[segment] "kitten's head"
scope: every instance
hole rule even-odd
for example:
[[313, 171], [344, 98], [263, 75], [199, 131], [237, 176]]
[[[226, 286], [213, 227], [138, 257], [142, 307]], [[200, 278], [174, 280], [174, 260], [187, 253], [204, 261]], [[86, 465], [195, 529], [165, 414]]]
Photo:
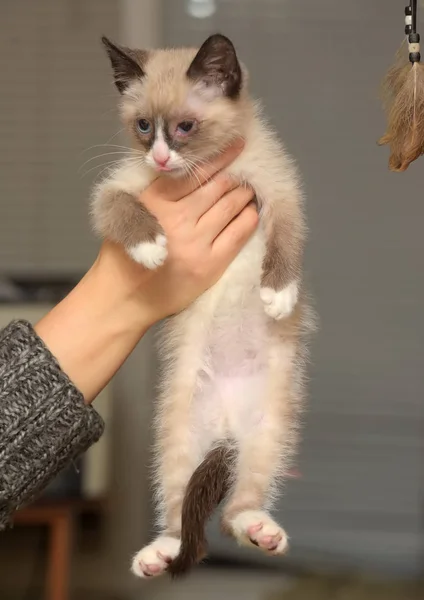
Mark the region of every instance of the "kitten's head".
[[116, 85], [121, 95], [121, 117], [135, 139], [138, 147], [144, 154], [146, 163], [154, 169], [172, 174], [188, 173], [194, 165], [209, 159], [221, 151], [236, 138], [243, 135], [248, 109], [245, 91], [246, 74], [239, 63], [233, 44], [228, 38], [217, 34], [208, 38], [199, 50], [185, 49], [148, 51], [134, 50], [114, 45], [107, 38], [103, 38], [112, 66]]

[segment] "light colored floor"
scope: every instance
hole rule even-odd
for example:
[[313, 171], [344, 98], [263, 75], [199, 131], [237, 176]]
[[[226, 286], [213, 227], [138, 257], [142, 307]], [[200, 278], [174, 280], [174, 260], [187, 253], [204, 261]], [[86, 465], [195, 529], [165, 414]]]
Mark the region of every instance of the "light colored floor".
[[[197, 569], [182, 581], [173, 581], [167, 576], [154, 580], [137, 580], [128, 572], [128, 556], [122, 557], [122, 576], [117, 580], [110, 568], [110, 558], [102, 556], [98, 546], [91, 548], [86, 545], [74, 554], [72, 573], [72, 600], [182, 600], [268, 600], [291, 585], [291, 580], [278, 573], [234, 568], [218, 568], [211, 565]], [[33, 528], [20, 528], [12, 532], [3, 532], [0, 541], [0, 600], [18, 600], [30, 598], [29, 589], [33, 587], [40, 589], [44, 578], [44, 559], [45, 545], [40, 538], [40, 531]], [[33, 593], [34, 600], [40, 600], [42, 596], [37, 592]]]
[[156, 581], [141, 582], [140, 592], [135, 594], [132, 600], [266, 600], [291, 586], [291, 580], [279, 574], [233, 569], [220, 569], [212, 567], [204, 567], [197, 570], [184, 580], [179, 582], [170, 581], [167, 577]]
[[[128, 556], [121, 557], [122, 565], [117, 571], [112, 568], [114, 561], [101, 553], [101, 545], [90, 546], [87, 541], [75, 554], [72, 571], [72, 600], [424, 600], [424, 587], [392, 581], [380, 583], [349, 577], [310, 576], [299, 581], [274, 571], [248, 570], [237, 568], [219, 568], [209, 564], [192, 572], [186, 579], [176, 582], [165, 576], [156, 580], [137, 580], [128, 571]], [[3, 532], [0, 536], [0, 600], [41, 600], [43, 596], [41, 590], [44, 572], [45, 545], [39, 531], [32, 529], [19, 529], [12, 532]]]

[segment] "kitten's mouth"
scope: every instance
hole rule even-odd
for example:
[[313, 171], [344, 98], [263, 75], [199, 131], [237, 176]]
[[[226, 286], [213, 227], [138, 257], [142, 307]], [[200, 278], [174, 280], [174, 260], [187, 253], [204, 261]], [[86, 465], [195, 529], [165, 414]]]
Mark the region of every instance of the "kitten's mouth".
[[168, 175], [171, 177], [178, 176], [184, 173], [184, 168], [180, 166], [174, 166], [170, 167], [164, 166], [160, 166], [162, 167], [155, 167], [155, 170], [159, 173], [164, 175]]

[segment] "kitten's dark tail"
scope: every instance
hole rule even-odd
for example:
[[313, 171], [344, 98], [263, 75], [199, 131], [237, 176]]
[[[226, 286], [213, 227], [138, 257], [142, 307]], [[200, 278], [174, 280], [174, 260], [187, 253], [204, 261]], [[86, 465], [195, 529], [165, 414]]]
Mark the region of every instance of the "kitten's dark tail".
[[208, 453], [206, 457], [193, 474], [188, 484], [183, 502], [182, 515], [181, 547], [179, 555], [174, 559], [167, 569], [172, 577], [179, 577], [185, 574], [206, 556], [207, 546], [205, 534], [205, 526], [215, 509], [225, 497], [231, 485], [233, 470], [233, 465], [236, 455], [235, 449], [227, 446], [219, 446]]

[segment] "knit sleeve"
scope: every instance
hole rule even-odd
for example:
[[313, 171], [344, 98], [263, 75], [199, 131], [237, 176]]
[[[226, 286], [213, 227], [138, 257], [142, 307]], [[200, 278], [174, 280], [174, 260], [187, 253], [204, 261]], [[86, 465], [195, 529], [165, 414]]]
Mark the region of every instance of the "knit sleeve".
[[62, 370], [55, 359], [27, 321], [14, 321], [0, 333], [0, 530], [7, 525], [13, 512], [41, 492], [56, 475], [63, 468], [100, 438], [104, 427], [102, 419], [92, 407], [85, 404], [82, 396]]

